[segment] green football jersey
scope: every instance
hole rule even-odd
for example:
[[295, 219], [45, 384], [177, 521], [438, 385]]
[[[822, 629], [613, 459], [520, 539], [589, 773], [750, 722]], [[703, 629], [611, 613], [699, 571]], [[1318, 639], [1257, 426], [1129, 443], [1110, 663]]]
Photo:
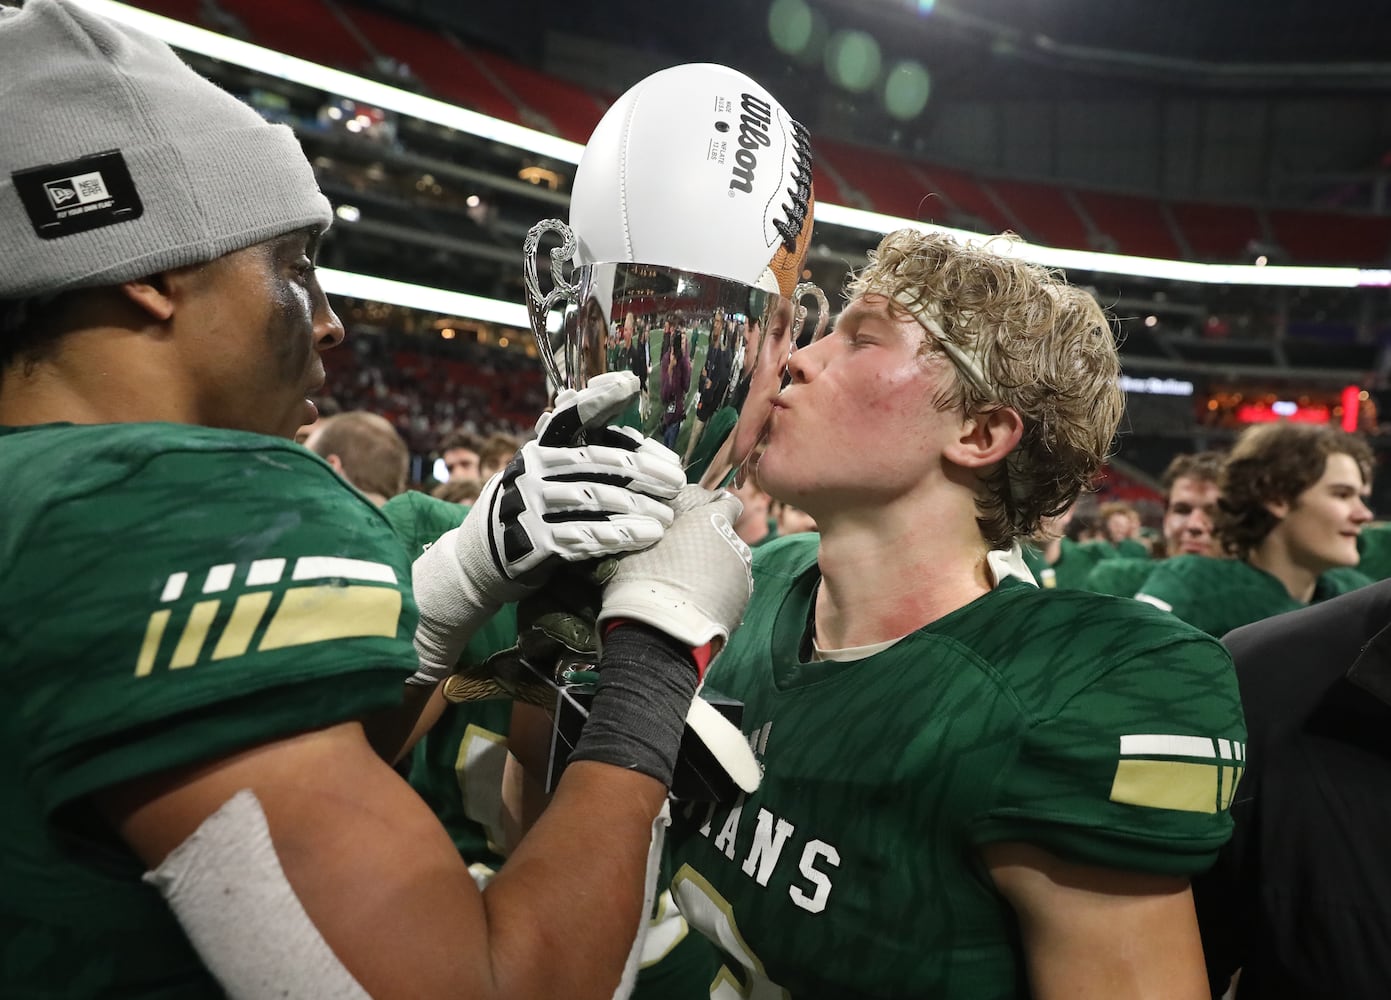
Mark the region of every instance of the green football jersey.
[[1087, 578], [1092, 569], [1102, 561], [1116, 557], [1115, 550], [1109, 543], [1101, 542], [1078, 543], [1063, 537], [1060, 541], [1060, 552], [1056, 563], [1049, 564], [1040, 550], [1030, 545], [1022, 546], [1024, 560], [1038, 585], [1044, 589], [1084, 589]]
[[[1170, 557], [1158, 564], [1136, 595], [1140, 600], [1171, 612], [1180, 619], [1218, 638], [1241, 626], [1307, 606], [1292, 597], [1282, 582], [1272, 575], [1241, 560], [1212, 558], [1195, 555]], [[1371, 579], [1353, 569], [1340, 568], [1323, 573], [1317, 581], [1312, 604], [1372, 583]]]
[[162, 771], [359, 716], [400, 702], [403, 681], [415, 668], [409, 565], [380, 513], [314, 455], [292, 443], [258, 435], [166, 424], [0, 428], [0, 479], [7, 487], [5, 518], [0, 519], [0, 739], [7, 765], [0, 780], [0, 810], [6, 818], [5, 850], [0, 853], [0, 937], [4, 942], [0, 996], [218, 998], [222, 993], [200, 962], [157, 890], [141, 881], [145, 866], [95, 814], [90, 793]]
[[1383, 523], [1363, 525], [1358, 537], [1358, 546], [1360, 561], [1357, 569], [1373, 581], [1391, 578], [1391, 524]]
[[744, 702], [743, 729], [764, 769], [760, 789], [731, 807], [690, 809], [672, 835], [673, 893], [692, 924], [719, 942], [728, 959], [710, 994], [725, 997], [957, 997], [988, 1000], [1029, 996], [1016, 921], [980, 858], [984, 844], [1027, 841], [1077, 863], [1183, 876], [1208, 868], [1232, 830], [1228, 807], [1242, 768], [1244, 727], [1231, 659], [1216, 641], [1139, 602], [1074, 591], [1044, 591], [1015, 579], [862, 661], [809, 661], [810, 619], [818, 583], [816, 539], [794, 535], [755, 554], [755, 590], [743, 624], [708, 672], [709, 685]]
[[[484, 885], [503, 863], [502, 786], [512, 706], [510, 699], [449, 704], [436, 724], [412, 751], [409, 781], [440, 820], [478, 883]], [[693, 933], [667, 892], [662, 894], [647, 932], [642, 962], [631, 1000], [695, 1000], [706, 995], [706, 987], [720, 965], [716, 951], [702, 936]], [[441, 535], [460, 524], [468, 508], [434, 499], [416, 491], [390, 499], [383, 510], [412, 561]], [[495, 652], [509, 647], [517, 640], [516, 607], [509, 604], [485, 624], [467, 645], [461, 663], [479, 664]]]
[[1113, 554], [1110, 558], [1152, 558], [1149, 548], [1141, 541], [1131, 538], [1127, 538], [1110, 546]]
[[[447, 829], [459, 852], [481, 882], [502, 864], [501, 790], [512, 704], [507, 699], [448, 705], [437, 723], [412, 751], [409, 781]], [[412, 491], [393, 497], [382, 509], [413, 562], [444, 533], [460, 525], [469, 508]], [[474, 635], [465, 649], [461, 662], [476, 665], [496, 651], [510, 647], [516, 640], [516, 606], [507, 605]]]
[[1157, 560], [1148, 557], [1140, 558], [1117, 557], [1099, 561], [1088, 574], [1083, 588], [1094, 593], [1127, 598], [1135, 596], [1158, 564]]

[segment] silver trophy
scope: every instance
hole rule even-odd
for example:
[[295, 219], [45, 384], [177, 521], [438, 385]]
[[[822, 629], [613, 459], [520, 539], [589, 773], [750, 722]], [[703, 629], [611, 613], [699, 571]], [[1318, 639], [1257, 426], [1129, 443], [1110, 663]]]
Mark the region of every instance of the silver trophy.
[[[782, 386], [788, 359], [797, 343], [821, 335], [830, 316], [826, 296], [812, 282], [798, 285], [792, 298], [732, 280], [665, 266], [631, 263], [599, 263], [576, 266], [577, 241], [574, 232], [560, 220], [539, 221], [525, 237], [524, 277], [530, 320], [540, 356], [553, 389], [584, 387], [595, 374], [623, 370], [634, 372], [641, 386], [637, 403], [619, 421], [666, 445], [680, 457], [690, 481], [712, 489], [726, 484], [732, 472], [742, 472], [764, 434], [773, 398]], [[538, 262], [540, 244], [547, 232], [558, 236], [561, 244], [550, 251], [552, 290], [542, 293]], [[816, 320], [807, 330], [808, 309], [800, 304], [808, 296], [816, 302]], [[550, 331], [552, 312], [563, 303], [565, 313], [557, 330]]]

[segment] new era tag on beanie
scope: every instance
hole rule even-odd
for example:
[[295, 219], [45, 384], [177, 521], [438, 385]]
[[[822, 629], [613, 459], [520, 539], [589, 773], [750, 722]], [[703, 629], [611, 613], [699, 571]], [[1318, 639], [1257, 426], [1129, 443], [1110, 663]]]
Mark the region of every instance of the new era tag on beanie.
[[143, 206], [120, 150], [112, 150], [75, 160], [12, 172], [13, 182], [37, 235], [44, 239], [53, 239], [137, 219], [143, 214]]

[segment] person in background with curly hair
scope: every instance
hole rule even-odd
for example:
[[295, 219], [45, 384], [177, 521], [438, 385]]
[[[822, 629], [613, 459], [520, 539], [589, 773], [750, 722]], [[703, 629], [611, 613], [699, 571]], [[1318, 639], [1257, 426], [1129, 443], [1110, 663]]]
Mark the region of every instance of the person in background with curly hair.
[[707, 685], [744, 703], [742, 727], [764, 770], [760, 789], [730, 805], [689, 807], [675, 819], [672, 838], [672, 891], [688, 920], [720, 945], [726, 965], [715, 983], [742, 996], [1118, 997], [1181, 1000], [1208, 996], [1188, 877], [1208, 867], [1230, 834], [1231, 754], [1246, 737], [1231, 661], [1217, 641], [1139, 601], [1035, 587], [1016, 544], [1074, 501], [1104, 460], [1122, 414], [1117, 354], [1108, 319], [1092, 297], [1041, 268], [940, 235], [904, 230], [886, 236], [850, 289], [851, 299], [829, 334], [792, 353], [756, 472], [770, 495], [807, 511], [821, 532], [791, 535], [754, 550], [755, 591], [743, 624], [708, 672]]
[[1333, 597], [1373, 582], [1355, 569], [1359, 561], [1358, 535], [1372, 515], [1365, 501], [1370, 487], [1372, 453], [1362, 438], [1328, 426], [1278, 423], [1253, 427], [1242, 433], [1221, 470], [1215, 531], [1229, 559], [1212, 559], [1196, 555], [1179, 555], [1158, 565], [1135, 597], [1170, 611], [1183, 620], [1219, 637], [1241, 626]]

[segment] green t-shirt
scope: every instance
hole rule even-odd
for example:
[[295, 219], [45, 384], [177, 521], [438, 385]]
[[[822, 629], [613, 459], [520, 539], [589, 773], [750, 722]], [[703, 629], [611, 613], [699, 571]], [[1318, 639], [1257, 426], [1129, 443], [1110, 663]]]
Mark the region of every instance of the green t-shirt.
[[145, 866], [94, 813], [91, 792], [400, 703], [403, 680], [415, 669], [409, 565], [379, 512], [314, 455], [292, 443], [257, 435], [168, 424], [0, 428], [0, 482], [5, 483], [6, 509], [0, 525], [0, 746], [8, 763], [0, 777], [0, 812], [5, 818], [5, 849], [0, 855], [1, 997], [221, 997], [157, 890], [140, 882]]
[[1117, 557], [1099, 561], [1088, 574], [1083, 589], [1095, 593], [1119, 597], [1134, 597], [1158, 564], [1157, 560], [1148, 557], [1140, 558]]
[[[438, 722], [412, 751], [409, 781], [440, 820], [477, 881], [484, 885], [503, 864], [502, 785], [512, 707], [510, 699], [448, 704]], [[649, 927], [633, 1000], [696, 1000], [707, 995], [706, 988], [721, 964], [714, 949], [699, 935], [693, 934], [668, 894], [663, 893]], [[435, 499], [416, 491], [394, 497], [382, 509], [412, 561], [440, 536], [460, 524], [469, 508]], [[470, 639], [460, 662], [479, 664], [493, 653], [511, 646], [517, 638], [516, 607], [508, 604]]]
[[[1272, 575], [1241, 560], [1213, 558], [1195, 555], [1182, 555], [1169, 558], [1158, 564], [1136, 595], [1140, 600], [1171, 612], [1182, 620], [1216, 637], [1220, 637], [1241, 626], [1307, 606], [1290, 596], [1283, 583]], [[1371, 579], [1354, 569], [1338, 568], [1322, 574], [1317, 580], [1312, 604], [1371, 584]]]
[[691, 924], [719, 941], [727, 957], [720, 981], [743, 996], [1016, 998], [1028, 995], [1016, 921], [979, 856], [982, 845], [1027, 841], [1074, 861], [1107, 868], [1184, 875], [1207, 869], [1231, 833], [1228, 805], [1240, 773], [1245, 731], [1234, 672], [1225, 650], [1210, 638], [1143, 604], [1075, 591], [1045, 591], [1013, 580], [866, 659], [853, 662], [804, 662], [818, 572], [816, 538], [798, 535], [756, 552], [755, 587], [744, 623], [709, 669], [709, 685], [744, 702], [743, 729], [765, 770], [759, 791], [731, 807], [690, 809], [672, 829], [673, 892]]

